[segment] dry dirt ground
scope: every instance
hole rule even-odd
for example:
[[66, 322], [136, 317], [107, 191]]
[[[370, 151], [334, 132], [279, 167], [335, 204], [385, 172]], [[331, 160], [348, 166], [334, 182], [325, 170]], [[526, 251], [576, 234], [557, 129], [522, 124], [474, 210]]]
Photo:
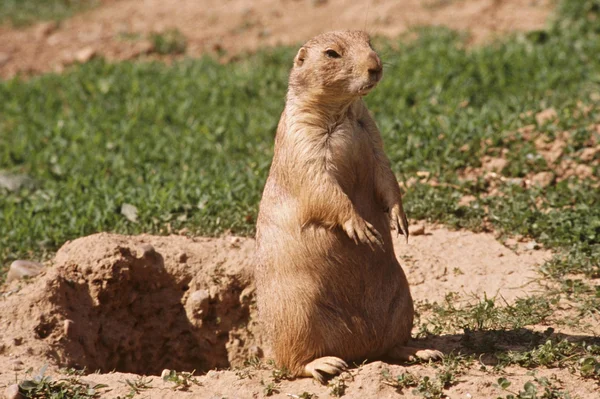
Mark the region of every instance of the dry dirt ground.
[[19, 31], [0, 26], [0, 77], [11, 77], [18, 73], [29, 74], [50, 71], [62, 71], [64, 67], [74, 62], [84, 62], [96, 55], [112, 60], [155, 57], [149, 37], [152, 33], [178, 29], [187, 39], [186, 55], [196, 57], [206, 52], [219, 54], [226, 60], [241, 52], [255, 50], [261, 47], [283, 44], [296, 44], [326, 30], [339, 29], [364, 29], [373, 34], [395, 36], [416, 25], [442, 25], [469, 32], [472, 42], [479, 42], [510, 31], [523, 31], [542, 28], [545, 24], [552, 6], [553, 0], [338, 0], [181, 0], [173, 1], [151, 0], [102, 0], [102, 6], [59, 23], [42, 23]]
[[[141, 390], [140, 397], [217, 397], [240, 398], [263, 397], [266, 386], [272, 381], [273, 367], [244, 364], [249, 360], [263, 354], [264, 347], [256, 317], [252, 271], [253, 239], [236, 237], [196, 238], [181, 236], [126, 236], [101, 233], [66, 243], [40, 275], [27, 282], [14, 281], [3, 287], [0, 302], [0, 323], [3, 327], [0, 343], [0, 389], [25, 377], [26, 369], [33, 367], [34, 375], [45, 364], [50, 365], [45, 375], [61, 376], [60, 368], [73, 367], [100, 371], [83, 377], [85, 382], [107, 384], [102, 397], [123, 397], [132, 391], [127, 382], [139, 381], [139, 375], [152, 376], [145, 380], [151, 388]], [[507, 302], [538, 291], [536, 267], [552, 255], [545, 250], [528, 250], [526, 244], [505, 247], [490, 234], [477, 234], [466, 231], [452, 231], [440, 226], [425, 226], [425, 233], [411, 238], [407, 245], [401, 237], [395, 241], [396, 253], [408, 276], [416, 302], [442, 301], [447, 293], [457, 292], [463, 299], [473, 295], [504, 298]], [[376, 361], [353, 370], [347, 381], [346, 397], [396, 397], [396, 391], [382, 380], [384, 368], [395, 376], [406, 370], [419, 375], [432, 374], [435, 370], [418, 365], [391, 365]], [[447, 392], [450, 397], [496, 398], [502, 391], [494, 385], [499, 375], [482, 371], [475, 365], [460, 377], [460, 382]], [[592, 398], [597, 386], [561, 369], [540, 369], [537, 376], [556, 376], [570, 392], [584, 398]], [[308, 392], [322, 398], [330, 395], [332, 389], [307, 379], [279, 382], [277, 397]], [[221, 369], [198, 377], [187, 392], [173, 390], [175, 384], [158, 378], [164, 368], [182, 371]], [[445, 335], [428, 342], [416, 341], [415, 345], [432, 345], [448, 353], [460, 346], [460, 335]], [[531, 379], [525, 369], [509, 368], [504, 371], [516, 387]]]

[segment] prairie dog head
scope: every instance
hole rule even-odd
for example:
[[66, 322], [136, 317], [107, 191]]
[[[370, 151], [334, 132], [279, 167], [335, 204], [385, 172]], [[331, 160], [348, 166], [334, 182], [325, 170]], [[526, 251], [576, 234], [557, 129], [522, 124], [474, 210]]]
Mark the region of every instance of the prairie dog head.
[[350, 100], [368, 94], [382, 78], [383, 68], [380, 58], [371, 46], [368, 34], [362, 31], [332, 31], [315, 37], [304, 44], [297, 53], [290, 76], [290, 91], [297, 95], [306, 95], [322, 99], [339, 100]]

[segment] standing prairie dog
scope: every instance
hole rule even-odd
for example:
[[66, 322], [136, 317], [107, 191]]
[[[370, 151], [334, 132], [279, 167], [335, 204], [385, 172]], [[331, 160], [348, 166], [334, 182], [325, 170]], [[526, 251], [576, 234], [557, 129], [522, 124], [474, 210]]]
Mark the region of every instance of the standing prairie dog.
[[372, 48], [367, 34], [360, 31], [338, 31], [323, 34], [308, 41], [297, 53], [290, 76], [286, 103], [276, 133], [274, 157], [263, 194], [257, 224], [257, 254], [256, 277], [259, 314], [276, 361], [296, 376], [311, 376], [324, 383], [326, 375], [335, 375], [347, 368], [347, 362], [387, 358], [406, 360], [415, 358], [434, 359], [442, 356], [439, 351], [418, 349], [406, 346], [413, 324], [413, 303], [405, 275], [395, 256], [390, 228], [408, 237], [408, 224], [403, 209], [400, 189], [384, 151], [381, 136], [361, 97], [369, 93], [381, 79], [383, 71], [381, 61]]

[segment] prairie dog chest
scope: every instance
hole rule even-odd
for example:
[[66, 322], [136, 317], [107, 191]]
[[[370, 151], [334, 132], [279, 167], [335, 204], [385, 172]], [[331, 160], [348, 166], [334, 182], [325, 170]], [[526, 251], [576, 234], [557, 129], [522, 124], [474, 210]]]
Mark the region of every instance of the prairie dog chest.
[[329, 136], [328, 151], [329, 170], [346, 183], [354, 184], [363, 182], [372, 177], [373, 159], [373, 143], [369, 133], [364, 124], [355, 118], [345, 118], [345, 120], [334, 129]]

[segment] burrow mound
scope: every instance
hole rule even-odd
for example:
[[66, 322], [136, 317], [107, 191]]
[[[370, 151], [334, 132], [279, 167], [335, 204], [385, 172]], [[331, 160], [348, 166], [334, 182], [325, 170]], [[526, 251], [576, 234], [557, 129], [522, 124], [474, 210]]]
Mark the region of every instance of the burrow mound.
[[40, 355], [53, 360], [58, 366], [82, 368], [89, 370], [132, 372], [137, 374], [156, 375], [166, 368], [187, 371], [204, 371], [238, 365], [260, 352], [255, 322], [251, 276], [253, 241], [230, 237], [217, 239], [143, 236], [131, 237], [102, 233], [67, 242], [58, 252], [53, 263], [40, 278], [13, 291], [0, 304], [0, 324], [4, 326], [0, 348], [13, 354]]

